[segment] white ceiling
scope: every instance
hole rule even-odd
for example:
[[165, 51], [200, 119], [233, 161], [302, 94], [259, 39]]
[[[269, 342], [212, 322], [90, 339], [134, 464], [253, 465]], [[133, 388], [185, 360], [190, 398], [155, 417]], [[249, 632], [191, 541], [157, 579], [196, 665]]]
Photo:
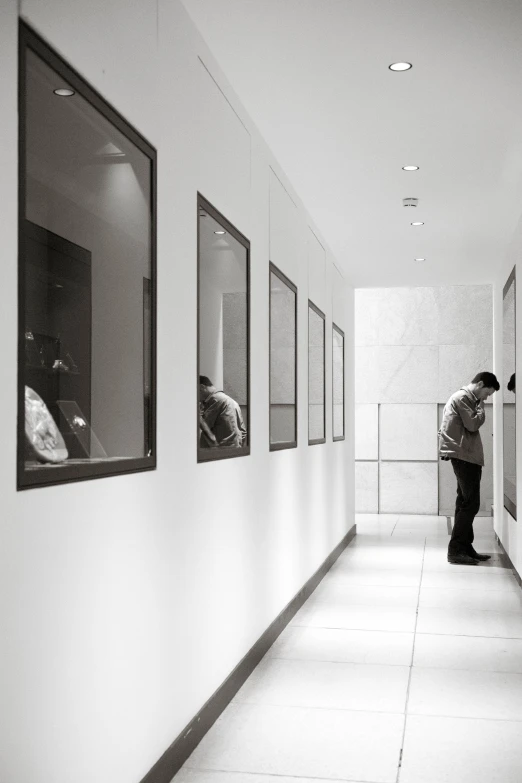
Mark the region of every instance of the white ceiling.
[[[182, 0], [227, 77], [327, 241], [341, 267], [355, 286], [429, 285], [491, 282], [522, 212], [522, 0]], [[413, 70], [393, 74], [387, 65], [398, 60], [413, 62]], [[419, 197], [417, 209], [402, 207], [403, 197]], [[400, 168], [408, 163], [421, 166], [419, 172], [405, 173]], [[423, 227], [410, 227], [411, 220], [425, 220]], [[412, 261], [417, 255], [428, 258], [423, 265]]]

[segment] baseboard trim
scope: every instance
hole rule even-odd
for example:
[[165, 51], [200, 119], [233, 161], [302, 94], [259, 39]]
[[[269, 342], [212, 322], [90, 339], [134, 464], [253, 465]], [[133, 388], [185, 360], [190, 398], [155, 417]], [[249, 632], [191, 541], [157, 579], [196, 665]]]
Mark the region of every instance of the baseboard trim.
[[501, 549], [503, 554], [505, 557], [509, 565], [509, 568], [511, 568], [518, 583], [522, 589], [522, 578], [513, 564], [499, 537], [495, 532], [495, 537], [497, 542]]
[[227, 678], [178, 736], [159, 760], [143, 778], [141, 783], [171, 783], [172, 779], [256, 667], [273, 643], [316, 588], [342, 552], [356, 535], [356, 524], [349, 531], [316, 571], [260, 637]]

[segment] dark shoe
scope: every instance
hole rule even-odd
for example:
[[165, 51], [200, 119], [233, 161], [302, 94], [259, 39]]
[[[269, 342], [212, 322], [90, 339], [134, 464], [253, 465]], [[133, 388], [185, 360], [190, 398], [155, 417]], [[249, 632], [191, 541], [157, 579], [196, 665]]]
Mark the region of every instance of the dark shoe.
[[448, 562], [452, 564], [476, 566], [479, 561], [467, 554], [462, 553], [460, 554], [448, 554]]
[[480, 554], [476, 552], [472, 547], [469, 553], [470, 557], [471, 557], [479, 561], [486, 561], [490, 559], [491, 559], [491, 555], [485, 554]]

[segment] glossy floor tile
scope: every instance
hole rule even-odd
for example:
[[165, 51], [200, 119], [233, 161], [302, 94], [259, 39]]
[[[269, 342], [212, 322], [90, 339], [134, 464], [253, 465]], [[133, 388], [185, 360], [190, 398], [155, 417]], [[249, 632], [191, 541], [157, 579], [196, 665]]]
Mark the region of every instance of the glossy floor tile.
[[427, 587], [423, 585], [420, 591], [419, 606], [432, 607], [446, 609], [461, 608], [488, 611], [522, 612], [522, 590], [490, 590], [485, 587], [474, 590], [443, 587]]
[[[257, 774], [241, 772], [226, 772], [183, 768], [178, 774], [175, 779], [177, 783], [310, 783], [310, 777], [292, 777], [276, 775]], [[332, 783], [332, 779], [314, 778], [312, 783]], [[349, 783], [367, 783], [363, 781], [349, 781]]]
[[[390, 551], [394, 552], [395, 556], [399, 556], [400, 550], [404, 550], [404, 554], [415, 555], [422, 558], [422, 550], [420, 550], [418, 542], [410, 538], [402, 537], [400, 540], [391, 536], [387, 536], [380, 540], [380, 549], [383, 555], [390, 556]], [[347, 547], [341, 555], [341, 557], [350, 559], [354, 552], [363, 550], [369, 553], [375, 554], [374, 548], [368, 548], [369, 543], [371, 547], [372, 537], [370, 536], [357, 540], [356, 536], [353, 547]], [[365, 546], [359, 546], [360, 541]]]
[[475, 568], [471, 567], [454, 570], [423, 571], [422, 578], [422, 588], [432, 588], [440, 590], [442, 588], [453, 588], [461, 591], [468, 590], [474, 591], [478, 590], [499, 591], [511, 590], [520, 592], [520, 588], [512, 572], [504, 569], [500, 574]]
[[424, 531], [430, 528], [438, 528], [442, 529], [447, 533], [447, 521], [445, 517], [425, 515], [404, 514], [399, 516], [396, 525], [396, 529], [402, 528], [406, 528], [414, 530]]
[[325, 578], [322, 583], [314, 592], [312, 598], [314, 602], [341, 603], [346, 606], [351, 605], [385, 606], [396, 607], [416, 607], [419, 599], [419, 586], [399, 586], [389, 585], [385, 586], [369, 585], [348, 585], [334, 578], [330, 579]]
[[176, 783], [344, 783], [521, 783], [522, 774], [522, 592], [495, 539], [490, 518], [479, 520], [475, 542], [477, 551], [494, 553], [489, 564], [471, 567], [447, 564], [447, 518], [410, 515], [358, 515], [358, 534], [295, 616], [174, 779]]
[[261, 663], [233, 699], [239, 703], [311, 707], [331, 709], [400, 713], [404, 712], [410, 671], [408, 666], [389, 666], [320, 661], [268, 659]]
[[353, 663], [381, 664], [407, 666], [411, 665], [414, 633], [396, 633], [390, 632], [316, 628], [306, 628], [289, 626], [282, 633], [268, 652], [266, 658], [276, 658], [300, 660], [335, 661]]
[[396, 522], [388, 523], [365, 523], [357, 523], [357, 534], [361, 536], [381, 536], [384, 538], [390, 537], [396, 525]]
[[243, 704], [232, 704], [210, 730], [186, 763], [186, 767], [314, 778], [322, 778], [355, 781], [378, 781], [382, 783], [395, 783], [403, 734], [404, 715], [336, 710]]
[[447, 552], [449, 539], [448, 536], [434, 535], [429, 535], [425, 537], [425, 552], [436, 551], [440, 553], [441, 557], [447, 557]]
[[481, 671], [514, 672], [522, 674], [522, 639], [509, 639], [503, 638], [417, 634], [415, 639], [414, 666], [429, 668], [458, 669], [470, 671]]
[[346, 585], [393, 586], [416, 587], [418, 590], [421, 580], [421, 567], [405, 567], [393, 569], [389, 569], [383, 566], [373, 567], [355, 564], [350, 567], [338, 568], [332, 576], [339, 583]]
[[340, 628], [358, 630], [374, 630], [398, 632], [413, 632], [415, 628], [416, 616], [415, 607], [363, 606], [354, 605], [348, 606], [341, 603], [318, 603], [306, 606], [295, 615], [290, 624], [296, 626], [308, 626], [328, 628]]
[[494, 552], [501, 552], [502, 548], [492, 536], [488, 536], [476, 535], [473, 544], [476, 551], [485, 551], [489, 553]]
[[518, 722], [418, 716], [409, 716], [407, 720], [401, 771], [398, 779], [399, 783], [520, 783], [522, 776], [522, 724]]
[[384, 557], [391, 558], [393, 553], [393, 558], [400, 558], [402, 552], [404, 557], [417, 560], [422, 559], [422, 552], [419, 548], [417, 542], [406, 539], [397, 540], [391, 536], [390, 540], [386, 539], [380, 542], [380, 546], [368, 546], [371, 539], [361, 540], [364, 546], [359, 546], [357, 542], [353, 547], [347, 547], [341, 555], [341, 559], [346, 559], [351, 560], [356, 553], [363, 553], [375, 557], [379, 553]]
[[420, 606], [418, 614], [417, 633], [440, 634], [513, 638], [522, 638], [522, 613], [512, 612], [501, 612], [481, 611], [458, 608], [454, 609], [443, 609]]
[[384, 524], [391, 523], [395, 524], [399, 518], [399, 514], [376, 514], [370, 513], [366, 514], [360, 513], [355, 513], [355, 522], [358, 527], [367, 523], [372, 523], [381, 525]]
[[414, 714], [437, 715], [441, 716], [479, 718], [494, 720], [505, 720], [522, 721], [522, 674], [507, 672], [468, 671], [451, 669], [427, 669], [415, 667], [412, 673], [409, 695], [408, 712]]
[[425, 531], [431, 529], [440, 530], [446, 535], [448, 535], [448, 527], [446, 517], [436, 517], [400, 516], [396, 524], [396, 529], [405, 528], [413, 530]]
[[432, 523], [425, 526], [416, 525], [404, 522], [405, 523], [398, 522], [394, 528], [393, 534], [393, 538], [396, 539], [401, 535], [405, 535], [422, 537], [433, 536], [438, 536], [447, 543], [449, 539], [446, 526]]
[[354, 564], [361, 564], [367, 567], [384, 567], [392, 570], [409, 566], [422, 568], [422, 553], [410, 547], [394, 547], [390, 549], [383, 547], [369, 547], [365, 550], [359, 549], [355, 549], [338, 561], [340, 567], [350, 568]]
[[476, 565], [458, 565], [448, 563], [446, 553], [444, 552], [437, 552], [433, 551], [427, 551], [423, 566], [423, 571], [427, 573], [435, 571], [449, 573], [468, 573], [472, 571], [477, 574], [501, 574], [509, 571], [498, 555], [492, 554], [492, 558], [490, 561], [482, 562]]

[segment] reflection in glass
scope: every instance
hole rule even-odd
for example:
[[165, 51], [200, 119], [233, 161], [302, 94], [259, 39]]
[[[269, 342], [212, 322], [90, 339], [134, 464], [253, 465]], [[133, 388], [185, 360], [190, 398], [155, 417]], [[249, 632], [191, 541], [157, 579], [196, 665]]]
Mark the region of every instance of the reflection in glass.
[[[82, 83], [76, 84], [72, 97], [60, 97], [53, 90], [69, 86], [65, 77], [47, 63], [46, 47], [34, 44], [40, 54], [26, 46], [25, 77], [22, 89], [25, 135], [22, 139], [22, 186], [24, 218], [21, 228], [21, 276], [23, 291], [24, 384], [27, 401], [40, 399], [65, 444], [60, 462], [55, 461], [52, 472], [42, 473], [43, 456], [33, 445], [34, 434], [26, 418], [25, 464], [20, 485], [101, 475], [100, 463], [123, 463], [107, 470], [115, 472], [154, 466], [142, 460], [152, 455], [152, 243], [152, 171], [154, 151], [118, 117], [117, 126], [107, 118], [112, 112], [97, 97], [95, 105], [82, 95]], [[148, 304], [144, 307], [144, 280], [148, 280]], [[92, 96], [87, 85], [84, 94]]]
[[249, 344], [248, 335], [249, 313], [249, 242], [205, 200], [199, 196], [198, 210], [199, 240], [199, 275], [198, 298], [199, 356], [198, 381], [199, 395], [198, 460], [205, 460], [249, 454]]
[[509, 278], [504, 289], [503, 308], [503, 455], [504, 477], [504, 505], [516, 520], [516, 410], [515, 377], [516, 367], [515, 363], [516, 329], [515, 268]]
[[340, 440], [344, 439], [345, 435], [344, 429], [345, 425], [344, 418], [344, 333], [333, 323], [332, 335], [333, 345], [332, 369], [333, 375], [333, 440]]
[[309, 301], [309, 393], [308, 397], [309, 419], [309, 444], [324, 443], [325, 439], [325, 315]]
[[296, 339], [297, 319], [297, 288], [280, 272], [271, 264], [270, 270], [270, 449], [280, 449], [297, 445], [297, 343]]

